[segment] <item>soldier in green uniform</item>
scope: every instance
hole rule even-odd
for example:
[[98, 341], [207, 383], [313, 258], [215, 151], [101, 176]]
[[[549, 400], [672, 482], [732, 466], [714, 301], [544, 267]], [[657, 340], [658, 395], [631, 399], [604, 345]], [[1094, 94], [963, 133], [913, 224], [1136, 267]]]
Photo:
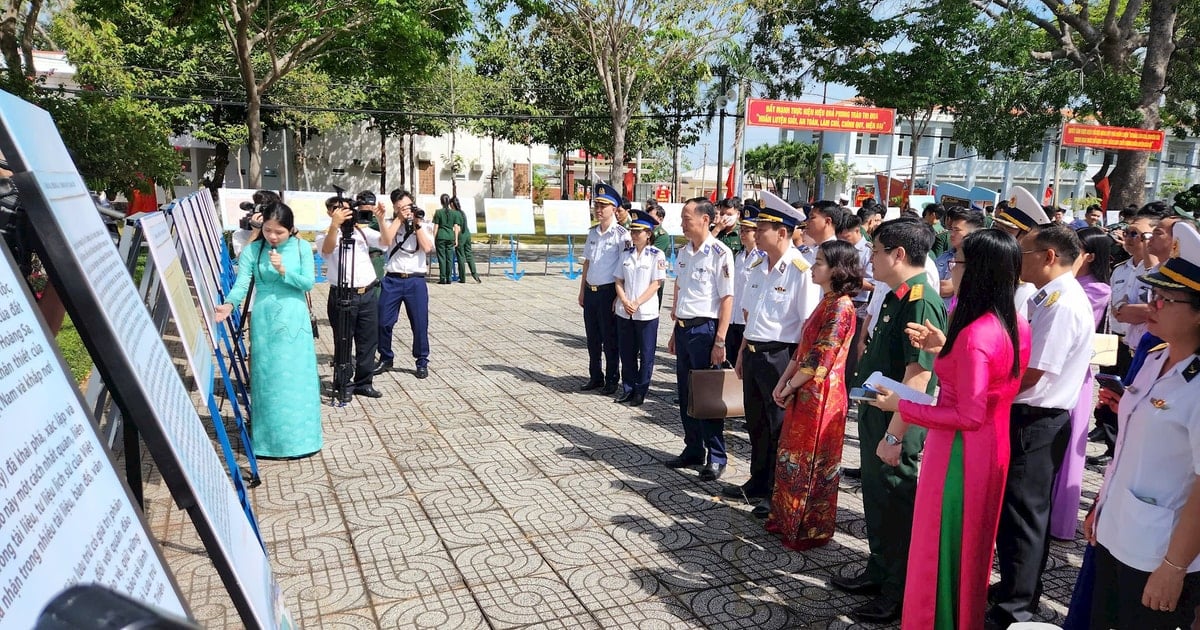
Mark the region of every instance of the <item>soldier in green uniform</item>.
[[733, 254], [737, 255], [743, 248], [738, 230], [738, 224], [743, 207], [743, 201], [738, 197], [727, 197], [716, 204], [717, 216], [711, 228], [711, 234], [719, 241], [729, 247]]
[[[653, 244], [655, 248], [660, 249], [669, 260], [673, 249], [673, 238], [662, 225], [666, 217], [666, 210], [660, 205], [653, 198], [645, 202], [644, 207], [646, 211], [652, 213], [658, 221], [658, 225], [654, 229], [652, 233]], [[664, 304], [663, 299], [665, 282], [660, 285], [658, 293], [660, 307]]]
[[439, 272], [439, 284], [451, 284], [452, 266], [459, 236], [465, 227], [465, 217], [460, 213], [454, 212], [451, 207], [451, 195], [443, 194], [440, 199], [442, 207], [435, 212], [433, 221], [437, 228], [435, 242]]
[[[870, 556], [866, 570], [857, 576], [833, 578], [833, 585], [847, 592], [877, 595], [876, 599], [853, 611], [850, 616], [861, 621], [883, 623], [898, 619], [904, 590], [918, 470], [917, 458], [924, 444], [925, 429], [898, 424], [897, 418], [870, 405], [859, 404], [858, 425], [861, 462], [862, 493]], [[877, 371], [912, 388], [932, 393], [936, 384], [932, 371], [935, 355], [914, 348], [905, 332], [908, 323], [929, 323], [944, 330], [948, 316], [935, 282], [924, 273], [925, 260], [934, 239], [932, 231], [918, 220], [902, 218], [882, 223], [875, 233], [871, 256], [875, 281], [891, 287], [875, 320], [866, 351], [859, 361], [855, 373], [846, 379], [851, 387], [861, 387], [868, 376]]]

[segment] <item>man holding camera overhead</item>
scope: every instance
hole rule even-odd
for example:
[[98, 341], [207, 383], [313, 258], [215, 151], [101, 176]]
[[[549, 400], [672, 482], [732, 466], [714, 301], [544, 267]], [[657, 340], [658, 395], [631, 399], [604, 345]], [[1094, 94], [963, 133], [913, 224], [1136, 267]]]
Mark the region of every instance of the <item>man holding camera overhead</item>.
[[[378, 399], [383, 395], [373, 387], [375, 356], [378, 346], [378, 298], [375, 288], [378, 284], [370, 256], [370, 248], [380, 247], [380, 233], [368, 226], [371, 216], [382, 221], [384, 206], [375, 204], [375, 194], [368, 192], [358, 194], [354, 205], [349, 199], [339, 196], [329, 197], [324, 203], [331, 221], [328, 230], [316, 237], [316, 246], [327, 264], [326, 274], [332, 285], [328, 295], [327, 314], [334, 332], [335, 356], [339, 356], [337, 347], [341, 338], [352, 340], [354, 349], [354, 368], [352, 380], [346, 381], [349, 375], [335, 368], [333, 382], [334, 395], [342, 402], [349, 402], [354, 394]], [[343, 261], [341, 240], [346, 231], [353, 240], [352, 254]], [[348, 311], [348, 331], [339, 330], [339, 300]]]
[[385, 256], [385, 275], [382, 279], [378, 310], [379, 332], [379, 358], [373, 373], [379, 374], [393, 369], [392, 333], [399, 316], [400, 306], [404, 304], [413, 334], [412, 354], [416, 362], [416, 377], [422, 379], [427, 378], [429, 349], [428, 334], [428, 290], [425, 278], [428, 269], [427, 256], [434, 248], [434, 224], [423, 222], [426, 213], [415, 205], [412, 195], [407, 190], [395, 189], [390, 194], [394, 212], [391, 218], [385, 216], [380, 218], [380, 245], [388, 250]]

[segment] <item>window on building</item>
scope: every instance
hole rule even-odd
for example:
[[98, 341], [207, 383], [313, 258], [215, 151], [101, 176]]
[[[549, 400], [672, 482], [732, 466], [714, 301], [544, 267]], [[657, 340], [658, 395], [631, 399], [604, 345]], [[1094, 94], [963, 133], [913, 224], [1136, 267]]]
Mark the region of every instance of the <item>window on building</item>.
[[874, 155], [878, 154], [880, 136], [877, 134], [857, 134], [855, 149], [855, 154], [860, 155]]
[[911, 140], [911, 134], [896, 134], [895, 138], [896, 140], [896, 155], [901, 156], [906, 156], [910, 154]]
[[950, 138], [941, 138], [939, 146], [938, 157], [945, 158], [956, 158], [958, 154], [958, 142]]

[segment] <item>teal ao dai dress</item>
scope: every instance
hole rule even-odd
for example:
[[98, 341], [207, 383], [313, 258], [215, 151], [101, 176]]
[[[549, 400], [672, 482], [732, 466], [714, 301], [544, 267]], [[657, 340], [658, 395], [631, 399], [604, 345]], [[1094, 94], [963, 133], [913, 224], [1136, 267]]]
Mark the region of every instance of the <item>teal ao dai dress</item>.
[[237, 281], [225, 300], [236, 307], [247, 297], [252, 273], [255, 279], [255, 293], [249, 332], [251, 347], [251, 441], [255, 455], [260, 457], [287, 458], [313, 454], [322, 448], [321, 406], [316, 357], [306, 293], [313, 287], [315, 275], [313, 252], [308, 242], [293, 236], [277, 247], [285, 273], [282, 277], [270, 263], [270, 246], [263, 239], [253, 242], [243, 249], [239, 258]]

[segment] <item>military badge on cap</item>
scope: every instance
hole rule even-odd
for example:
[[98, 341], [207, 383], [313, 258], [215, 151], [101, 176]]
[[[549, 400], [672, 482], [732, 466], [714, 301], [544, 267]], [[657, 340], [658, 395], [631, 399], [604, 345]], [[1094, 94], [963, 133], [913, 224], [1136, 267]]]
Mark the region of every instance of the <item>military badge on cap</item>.
[[1155, 272], [1141, 276], [1142, 281], [1154, 286], [1170, 289], [1200, 292], [1200, 235], [1192, 225], [1182, 222], [1176, 222], [1171, 228], [1174, 241], [1171, 258], [1167, 259]]
[[629, 228], [631, 230], [652, 230], [659, 225], [659, 220], [651, 213], [643, 210], [635, 209], [630, 211], [631, 221]]
[[1024, 188], [1019, 186], [1015, 186], [1009, 190], [1008, 199], [1009, 203], [1007, 207], [998, 211], [994, 218], [995, 221], [1003, 225], [1023, 231], [1029, 231], [1037, 226], [1047, 224], [1050, 220], [1045, 211], [1034, 195]]
[[604, 203], [615, 206], [621, 206], [621, 195], [615, 188], [607, 184], [601, 183], [597, 183], [594, 189], [593, 200], [594, 204]]
[[749, 200], [744, 203], [739, 223], [740, 227], [753, 228], [757, 227], [757, 217], [760, 211], [759, 206], [754, 202]]
[[804, 214], [779, 197], [767, 191], [759, 191], [761, 207], [756, 220], [759, 224], [765, 222], [782, 224], [790, 229], [794, 229], [799, 224], [805, 220]]

